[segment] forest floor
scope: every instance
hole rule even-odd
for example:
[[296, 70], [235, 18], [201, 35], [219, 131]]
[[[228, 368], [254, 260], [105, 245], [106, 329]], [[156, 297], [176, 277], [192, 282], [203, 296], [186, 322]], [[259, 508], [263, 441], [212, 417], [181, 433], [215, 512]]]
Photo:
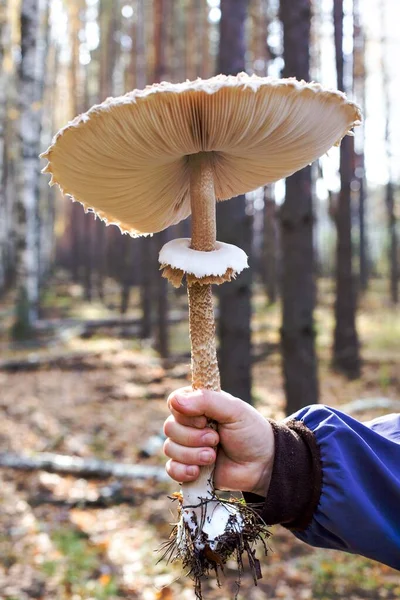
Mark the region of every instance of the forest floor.
[[[167, 496], [177, 489], [172, 482], [85, 479], [40, 471], [29, 473], [0, 468], [0, 598], [10, 600], [111, 600], [121, 598], [136, 600], [194, 600], [191, 580], [182, 573], [178, 565], [166, 565], [155, 551], [168, 536], [174, 519], [173, 506]], [[0, 451], [29, 455], [44, 452], [163, 467], [165, 461], [160, 447], [150, 458], [142, 450], [151, 436], [159, 435], [167, 412], [165, 399], [171, 391], [188, 383], [189, 377], [186, 319], [171, 328], [173, 351], [183, 355], [182, 359], [163, 363], [148, 346], [126, 336], [127, 331], [102, 329], [89, 338], [73, 336], [47, 348], [35, 349], [10, 347], [4, 334], [9, 316], [8, 306], [1, 306], [4, 327], [1, 345], [3, 362], [0, 366]], [[313, 549], [298, 541], [282, 527], [274, 527], [267, 558], [258, 550], [263, 576], [255, 588], [248, 572], [244, 574], [238, 598], [249, 600], [368, 599], [400, 599], [400, 577], [398, 572], [372, 561], [336, 552]], [[385, 303], [383, 286], [378, 282], [361, 302], [358, 320], [364, 362], [362, 379], [349, 382], [328, 369], [332, 326], [332, 292], [327, 284], [321, 285], [317, 318], [320, 364], [321, 402], [338, 408], [356, 399], [378, 399], [400, 400], [400, 315]], [[266, 416], [283, 417], [284, 399], [278, 352], [273, 352], [254, 364], [254, 397], [257, 408]], [[90, 318], [116, 314], [112, 310], [106, 315], [100, 305], [83, 303], [78, 288], [61, 282], [45, 300], [45, 316]], [[278, 341], [279, 311], [277, 307], [267, 307], [259, 294], [254, 305], [253, 337], [255, 348], [269, 343], [272, 349]], [[204, 600], [229, 600], [234, 599], [236, 574], [233, 564], [228, 564], [220, 590], [212, 577], [204, 583]], [[58, 353], [60, 360], [33, 370], [7, 369], [4, 361], [44, 358]], [[386, 411], [376, 407], [355, 414], [361, 421]], [[178, 302], [185, 304], [184, 295]]]

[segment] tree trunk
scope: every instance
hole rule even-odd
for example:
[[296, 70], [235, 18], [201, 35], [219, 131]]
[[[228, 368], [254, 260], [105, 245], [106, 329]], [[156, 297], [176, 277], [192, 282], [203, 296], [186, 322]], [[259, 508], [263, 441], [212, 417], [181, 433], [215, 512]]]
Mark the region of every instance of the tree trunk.
[[269, 304], [275, 304], [278, 292], [278, 232], [277, 209], [273, 192], [272, 186], [266, 186], [264, 193], [264, 220], [263, 237], [262, 256], [261, 275], [265, 286], [265, 290], [267, 295]]
[[[79, 59], [80, 43], [79, 35], [83, 25], [81, 21], [82, 9], [82, 0], [68, 3], [69, 31], [70, 40], [71, 56], [69, 67], [69, 84], [71, 103], [70, 110], [71, 118], [74, 118], [77, 114], [83, 110], [83, 100], [84, 92]], [[84, 246], [83, 242], [84, 236], [83, 210], [80, 204], [75, 202], [70, 204], [70, 209], [69, 222], [67, 232], [70, 242], [68, 245], [71, 258], [70, 261], [71, 274], [73, 281], [77, 282], [81, 280], [81, 265], [83, 261], [84, 251]]]
[[41, 124], [41, 104], [43, 91], [44, 65], [38, 54], [38, 35], [39, 11], [38, 0], [22, 0], [20, 21], [21, 33], [21, 57], [19, 69], [20, 93], [20, 128], [22, 159], [21, 163], [22, 179], [21, 195], [18, 199], [17, 211], [19, 224], [18, 247], [19, 251], [18, 264], [18, 294], [16, 314], [16, 321], [13, 328], [13, 335], [18, 338], [31, 336], [33, 330], [33, 326], [37, 318], [39, 295], [39, 235], [38, 184], [40, 169], [39, 159]]
[[[152, 280], [151, 273], [154, 268], [152, 246], [154, 245], [145, 238], [138, 239], [138, 251], [139, 255], [141, 280], [140, 283], [140, 302], [142, 315], [141, 338], [150, 338], [152, 331], [153, 296], [152, 293]], [[134, 48], [136, 71], [136, 88], [143, 89], [147, 83], [146, 66], [146, 40], [145, 17], [145, 11], [144, 0], [137, 0], [136, 35], [136, 42]]]
[[[251, 309], [251, 269], [246, 269], [237, 279], [218, 287], [219, 309], [219, 339], [220, 343], [219, 358], [222, 388], [245, 401], [251, 403], [251, 335], [250, 331]], [[249, 4], [249, 0], [221, 0], [220, 43], [217, 72], [225, 74], [237, 74], [245, 69], [245, 27]], [[252, 236], [252, 218], [246, 214], [245, 196], [240, 196], [227, 202], [220, 202], [217, 207], [218, 239], [225, 242], [236, 244], [250, 256]]]
[[[167, 42], [168, 17], [170, 13], [168, 2], [170, 0], [154, 0], [154, 46], [155, 50], [154, 63], [154, 74], [153, 78], [155, 83], [163, 81], [167, 78], [166, 52]], [[161, 357], [167, 358], [169, 354], [168, 310], [168, 282], [158, 271], [154, 266], [159, 263], [156, 262], [152, 264], [152, 270], [155, 280], [155, 286], [157, 298], [156, 347]], [[165, 230], [156, 234], [152, 239], [146, 243], [153, 244], [155, 252], [157, 256], [160, 249], [168, 240], [168, 232]]]
[[[39, 101], [43, 107], [41, 117], [41, 133], [40, 148], [50, 145], [53, 129], [54, 106], [52, 103], [53, 91], [56, 86], [55, 77], [55, 66], [57, 50], [55, 46], [49, 47], [50, 31], [50, 2], [46, 0], [41, 0], [41, 10], [38, 37], [38, 59], [39, 69], [43, 74], [38, 91]], [[45, 178], [39, 177], [37, 193], [38, 197], [38, 235], [39, 241], [38, 258], [39, 285], [41, 289], [45, 286], [50, 270], [51, 255], [48, 250], [51, 245], [54, 223], [52, 219], [53, 211], [48, 202], [48, 182]], [[40, 312], [40, 294], [39, 296], [39, 314]]]
[[[360, 374], [359, 342], [356, 327], [356, 298], [352, 264], [351, 207], [351, 183], [354, 176], [354, 145], [353, 138], [346, 136], [342, 142], [340, 150], [340, 173], [341, 185], [335, 217], [337, 232], [336, 275], [335, 324], [333, 355], [333, 367], [349, 378], [357, 378]], [[343, 26], [343, 0], [334, 0], [334, 25], [337, 77], [338, 88], [344, 92]]]
[[6, 154], [5, 149], [5, 134], [7, 107], [7, 84], [8, 76], [3, 64], [6, 51], [9, 44], [9, 26], [7, 20], [7, 0], [0, 0], [0, 296], [6, 285], [7, 261], [7, 240], [8, 236], [7, 225], [7, 215], [5, 185], [5, 171], [4, 167]]
[[388, 172], [388, 180], [385, 192], [385, 200], [387, 213], [388, 235], [389, 246], [388, 251], [389, 279], [389, 291], [391, 302], [396, 305], [399, 301], [399, 277], [398, 250], [397, 223], [395, 201], [393, 167], [392, 145], [390, 124], [392, 120], [392, 102], [390, 90], [390, 74], [386, 58], [388, 50], [387, 45], [386, 20], [387, 20], [386, 3], [382, 1], [381, 6], [382, 30], [381, 59], [383, 86], [385, 106], [385, 134], [386, 160]]
[[202, 13], [200, 19], [202, 23], [200, 42], [201, 42], [201, 50], [200, 71], [199, 75], [204, 79], [211, 77], [213, 73], [212, 72], [213, 70], [211, 62], [210, 47], [210, 25], [208, 19], [209, 7], [206, 1], [202, 5]]
[[[312, 199], [311, 168], [307, 167], [287, 178], [285, 200], [280, 212], [280, 225], [282, 256], [282, 280], [281, 284], [282, 302], [282, 318], [281, 337], [284, 379], [286, 398], [286, 411], [289, 415], [304, 406], [318, 402], [318, 382], [314, 319], [315, 297], [315, 271], [313, 245], [313, 227], [314, 221]], [[283, 25], [284, 47], [284, 77], [294, 76], [309, 81], [309, 57], [311, 6], [310, 0], [304, 0], [294, 3], [290, 0], [281, 0], [280, 15]]]
[[386, 203], [388, 215], [389, 239], [390, 240], [389, 249], [390, 279], [390, 294], [392, 303], [397, 305], [399, 301], [399, 266], [398, 261], [399, 247], [397, 231], [397, 221], [395, 207], [393, 183], [389, 181], [386, 187]]
[[[100, 69], [99, 86], [99, 101], [102, 102], [107, 98], [114, 95], [114, 75], [120, 49], [120, 44], [117, 44], [116, 37], [119, 26], [118, 18], [120, 14], [119, 2], [110, 2], [107, 0], [101, 0], [99, 12], [100, 38], [100, 48], [99, 65]], [[107, 272], [107, 266], [108, 246], [110, 234], [110, 230], [106, 228], [105, 223], [99, 219], [95, 223], [92, 230], [96, 248], [96, 256], [93, 258], [92, 265], [96, 272], [96, 286], [99, 299], [104, 302], [104, 285]]]
[[[368, 245], [366, 221], [367, 207], [367, 187], [365, 175], [364, 142], [365, 142], [364, 123], [355, 130], [356, 151], [355, 178], [358, 184], [358, 209], [359, 231], [359, 286], [361, 291], [366, 291], [368, 284], [369, 271], [368, 250]], [[359, 4], [359, 0], [353, 0], [353, 81], [355, 101], [359, 104], [363, 113], [365, 112], [365, 88], [366, 84], [365, 61], [365, 37], [361, 21], [361, 12]]]

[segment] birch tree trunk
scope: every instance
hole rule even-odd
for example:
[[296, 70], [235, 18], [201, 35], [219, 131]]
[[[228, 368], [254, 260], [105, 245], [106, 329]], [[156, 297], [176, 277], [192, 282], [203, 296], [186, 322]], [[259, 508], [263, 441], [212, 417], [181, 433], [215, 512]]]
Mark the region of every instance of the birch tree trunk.
[[[315, 300], [315, 272], [313, 242], [313, 228], [314, 222], [310, 166], [286, 179], [286, 189], [285, 200], [280, 211], [280, 225], [282, 256], [281, 266], [282, 270], [281, 290], [282, 296], [282, 320], [281, 335], [284, 381], [286, 397], [286, 411], [289, 415], [304, 406], [318, 402], [318, 382], [314, 316]], [[291, 0], [281, 0], [280, 9], [280, 17], [283, 24], [284, 50], [284, 77], [294, 76], [309, 81], [310, 60], [309, 55], [311, 7], [310, 0], [300, 0], [294, 4]]]
[[[333, 355], [333, 367], [349, 378], [357, 378], [360, 374], [359, 342], [356, 327], [356, 302], [355, 285], [352, 266], [352, 258], [353, 254], [351, 228], [351, 183], [354, 176], [354, 138], [345, 135], [340, 148], [340, 175], [341, 185], [335, 217], [337, 231], [336, 276], [335, 321]], [[337, 85], [340, 90], [345, 91], [344, 86], [343, 29], [343, 0], [334, 0], [334, 22], [335, 44], [337, 75]]]
[[[56, 69], [57, 53], [55, 45], [49, 48], [50, 34], [50, 0], [39, 0], [39, 8], [38, 55], [39, 88], [37, 92], [39, 102], [41, 106], [41, 114], [40, 129], [41, 133], [40, 150], [49, 147], [54, 129], [53, 125], [54, 111], [54, 91], [56, 87]], [[51, 202], [54, 196], [54, 190], [50, 189], [45, 178], [40, 176], [37, 189], [38, 199], [38, 219], [39, 229], [38, 234], [39, 240], [38, 259], [39, 281], [39, 288], [43, 288], [50, 270], [52, 241], [54, 236], [54, 209]], [[39, 296], [39, 309], [40, 307], [40, 294]]]
[[20, 166], [22, 179], [21, 195], [17, 198], [18, 237], [17, 248], [18, 252], [17, 259], [18, 268], [17, 273], [18, 296], [17, 303], [17, 315], [13, 330], [14, 337], [20, 338], [32, 335], [34, 324], [37, 318], [39, 294], [39, 238], [38, 181], [40, 170], [39, 160], [41, 124], [41, 93], [43, 89], [44, 70], [38, 55], [38, 22], [40, 8], [38, 0], [22, 0], [20, 17], [21, 37], [21, 57], [19, 69], [20, 120], [21, 160]]
[[[221, 384], [222, 389], [251, 404], [251, 335], [250, 331], [251, 309], [251, 269], [245, 269], [237, 279], [217, 287], [219, 302], [219, 338], [220, 342], [219, 357]], [[245, 69], [245, 27], [249, 4], [249, 0], [221, 0], [220, 43], [217, 71], [226, 75], [239, 73]], [[217, 204], [217, 221], [218, 233], [217, 238], [221, 241], [236, 244], [251, 256], [252, 218], [246, 214], [245, 196], [239, 196], [227, 202], [222, 202]]]

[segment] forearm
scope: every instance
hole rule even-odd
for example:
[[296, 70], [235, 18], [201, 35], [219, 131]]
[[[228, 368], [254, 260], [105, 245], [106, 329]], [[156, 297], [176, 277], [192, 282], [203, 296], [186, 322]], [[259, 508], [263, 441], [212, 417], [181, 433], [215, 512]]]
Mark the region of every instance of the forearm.
[[246, 500], [252, 502], [259, 501], [258, 510], [263, 519], [269, 524], [280, 522], [291, 529], [296, 536], [311, 545], [348, 551], [369, 557], [396, 568], [400, 567], [400, 416], [383, 419], [365, 425], [340, 412], [323, 406], [310, 406], [294, 415], [294, 422], [274, 426], [276, 451], [274, 468], [266, 500], [245, 493]]

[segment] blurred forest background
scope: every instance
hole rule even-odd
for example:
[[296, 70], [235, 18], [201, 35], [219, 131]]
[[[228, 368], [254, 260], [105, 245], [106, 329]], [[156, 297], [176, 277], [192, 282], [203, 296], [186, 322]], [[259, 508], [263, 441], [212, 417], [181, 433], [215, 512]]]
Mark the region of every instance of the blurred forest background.
[[[175, 82], [241, 72], [313, 80], [343, 91], [362, 107], [363, 124], [322, 159], [287, 179], [217, 207], [217, 239], [236, 244], [247, 252], [251, 267], [233, 282], [216, 288], [220, 368], [223, 388], [256, 406], [265, 416], [280, 417], [317, 401], [341, 407], [360, 419], [400, 409], [399, 222], [400, 200], [399, 1], [389, 0], [0, 0], [0, 413], [0, 522], [0, 598], [24, 600], [28, 598], [159, 598], [194, 598], [188, 579], [176, 581], [178, 571], [156, 563], [152, 551], [168, 534], [169, 506], [163, 496], [174, 488], [163, 480], [162, 433], [166, 394], [190, 381], [187, 303], [184, 287], [176, 292], [159, 274], [157, 256], [166, 240], [190, 235], [188, 221], [151, 238], [133, 239], [108, 226], [49, 186], [39, 154], [47, 148], [55, 132], [77, 114], [106, 99], [163, 80]], [[272, 556], [262, 561], [265, 578], [256, 589], [246, 580], [242, 593], [249, 598], [400, 598], [400, 586], [394, 571], [363, 559], [310, 550], [276, 527]], [[236, 574], [228, 569], [228, 591], [217, 590], [210, 580], [206, 598], [231, 598]]]

